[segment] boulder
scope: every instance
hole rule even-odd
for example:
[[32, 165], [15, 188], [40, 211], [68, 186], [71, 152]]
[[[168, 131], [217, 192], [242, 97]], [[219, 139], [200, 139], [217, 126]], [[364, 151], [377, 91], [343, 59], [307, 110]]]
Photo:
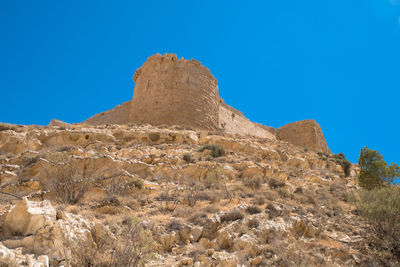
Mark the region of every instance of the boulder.
[[30, 201], [24, 198], [9, 210], [0, 216], [3, 244], [9, 249], [23, 248], [23, 253], [33, 253], [37, 255], [48, 255], [50, 259], [61, 260], [68, 256], [71, 247], [81, 242], [91, 239], [91, 232], [92, 224], [77, 215], [62, 212], [57, 212], [52, 206], [49, 201], [42, 201], [40, 202]]
[[52, 120], [51, 121], [48, 126], [63, 127], [71, 127], [71, 124], [61, 121], [61, 120], [54, 119]]
[[52, 226], [56, 218], [56, 211], [51, 205], [49, 201], [37, 202], [29, 201], [25, 198], [19, 202], [0, 218], [3, 219], [3, 232], [8, 233], [12, 235], [24, 236], [36, 234], [38, 230], [47, 226]]

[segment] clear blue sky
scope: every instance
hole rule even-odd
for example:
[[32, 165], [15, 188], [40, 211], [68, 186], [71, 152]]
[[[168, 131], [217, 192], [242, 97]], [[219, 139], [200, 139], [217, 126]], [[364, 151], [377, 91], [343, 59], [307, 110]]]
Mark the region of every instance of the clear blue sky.
[[180, 57], [197, 59], [210, 69], [219, 82], [220, 94], [227, 103], [242, 111], [251, 120], [275, 127], [299, 120], [313, 118], [321, 125], [331, 150], [335, 153], [344, 152], [353, 163], [357, 161], [360, 148], [366, 146], [380, 151], [387, 161], [400, 163], [399, 119], [400, 87], [400, 0], [341, 0], [323, 1], [319, 0], [253, 1], [174, 1], [53, 1], [29, 1], [1, 0], [0, 5], [0, 87], [1, 91], [0, 122], [47, 125], [53, 117], [68, 122], [80, 122], [95, 114], [109, 109], [132, 98], [134, 84], [132, 80], [133, 73], [152, 53], [175, 53]]

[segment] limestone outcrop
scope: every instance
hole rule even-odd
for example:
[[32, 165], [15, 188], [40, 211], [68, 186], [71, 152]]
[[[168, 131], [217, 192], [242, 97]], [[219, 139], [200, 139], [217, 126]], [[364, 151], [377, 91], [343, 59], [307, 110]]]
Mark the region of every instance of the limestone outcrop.
[[[18, 261], [14, 254], [13, 249], [22, 248], [22, 253], [26, 254], [26, 261], [28, 266], [49, 266], [49, 259], [59, 261], [65, 259], [72, 244], [84, 241], [91, 237], [91, 231], [96, 229], [91, 223], [76, 215], [60, 211], [56, 211], [48, 200], [39, 202], [35, 201], [30, 201], [26, 198], [18, 202], [2, 215], [0, 217], [1, 235], [2, 243], [0, 243], [0, 264], [2, 259], [11, 261]], [[43, 255], [37, 261], [28, 254]], [[30, 265], [29, 262], [36, 262], [39, 261], [43, 265]]]
[[72, 126], [70, 124], [57, 119], [53, 119], [49, 124], [49, 126], [60, 127], [68, 127]]
[[291, 123], [277, 129], [277, 138], [280, 140], [286, 141], [292, 144], [317, 151], [327, 153], [331, 153], [330, 149], [329, 149], [321, 129], [320, 125], [314, 120], [304, 120]]
[[[69, 126], [28, 126], [8, 125], [6, 130], [0, 131], [0, 141], [8, 142], [7, 146], [0, 145], [0, 265], [41, 266], [101, 266], [111, 262], [119, 263], [110, 266], [130, 266], [123, 261], [125, 250], [129, 258], [136, 251], [153, 257], [147, 259], [145, 266], [277, 266], [284, 264], [295, 266], [354, 266], [375, 263], [373, 248], [369, 247], [369, 230], [355, 211], [355, 207], [346, 195], [356, 188], [356, 166], [352, 166], [350, 176], [346, 177], [342, 166], [332, 158], [310, 149], [306, 151], [287, 142], [216, 131], [193, 130], [180, 126], [152, 126], [147, 124], [86, 126], [80, 123]], [[200, 149], [206, 145], [222, 147], [225, 152], [216, 158], [209, 150]], [[236, 112], [233, 122], [242, 114], [226, 107], [227, 112]], [[289, 259], [288, 263], [281, 259]]]

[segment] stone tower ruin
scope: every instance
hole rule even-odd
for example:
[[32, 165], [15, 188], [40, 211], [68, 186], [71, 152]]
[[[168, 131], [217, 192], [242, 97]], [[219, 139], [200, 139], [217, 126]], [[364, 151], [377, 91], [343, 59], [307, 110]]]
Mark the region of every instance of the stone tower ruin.
[[134, 75], [135, 87], [133, 95], [131, 111], [131, 120], [135, 122], [142, 122], [154, 125], [166, 124], [171, 125], [182, 125], [211, 130], [217, 129], [219, 120], [219, 103], [218, 82], [208, 69], [195, 60], [178, 59], [175, 54], [166, 54], [163, 56], [157, 54], [148, 58], [141, 68], [137, 69]]
[[313, 120], [298, 121], [276, 129], [252, 122], [245, 117], [241, 112], [226, 104], [219, 96], [218, 82], [208, 69], [195, 60], [178, 59], [175, 54], [155, 54], [147, 59], [143, 66], [137, 69], [133, 77], [135, 84], [133, 99], [115, 107], [114, 109], [99, 113], [83, 122], [89, 125], [116, 124], [128, 124], [145, 123], [153, 125], [180, 125], [202, 130], [219, 130], [229, 134], [250, 135], [268, 139], [285, 141], [295, 145], [326, 153], [330, 153], [320, 126]]

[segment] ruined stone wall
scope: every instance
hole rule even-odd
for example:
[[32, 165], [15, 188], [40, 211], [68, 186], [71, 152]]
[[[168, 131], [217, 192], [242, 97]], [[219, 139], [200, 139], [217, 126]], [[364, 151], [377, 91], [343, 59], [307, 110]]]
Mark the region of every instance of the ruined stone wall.
[[226, 104], [219, 96], [218, 89], [218, 82], [213, 76], [208, 69], [195, 60], [178, 59], [175, 54], [155, 55], [150, 57], [134, 74], [135, 87], [132, 100], [118, 106], [111, 110], [100, 113], [83, 122], [90, 125], [109, 124], [147, 123], [154, 125], [181, 125], [199, 129], [214, 130], [221, 130], [229, 134], [250, 135], [259, 137], [286, 141], [294, 145], [328, 153], [330, 152], [320, 126], [313, 120], [295, 122], [276, 129], [252, 122], [245, 117], [243, 113]]
[[218, 82], [206, 67], [202, 66], [198, 61], [193, 60], [178, 59], [175, 54], [166, 54], [163, 56], [157, 54], [148, 58], [141, 68], [136, 71], [134, 75], [135, 87], [132, 101], [131, 116], [130, 121], [148, 123], [154, 125], [168, 124], [169, 125], [183, 125], [197, 128], [214, 130], [218, 128], [219, 116], [219, 105]]
[[86, 120], [84, 123], [91, 125], [113, 124], [127, 124], [132, 123], [130, 116], [131, 118], [132, 101], [128, 101], [120, 105], [116, 106], [115, 108], [104, 112], [102, 112]]
[[330, 149], [329, 149], [320, 126], [315, 120], [304, 120], [291, 123], [277, 129], [277, 138], [280, 140], [286, 141], [294, 145], [326, 153], [331, 153]]
[[222, 98], [220, 98], [219, 115], [219, 119], [220, 129], [226, 133], [233, 134], [238, 134], [244, 136], [248, 135], [249, 136], [255, 136], [263, 138], [272, 139], [276, 139], [275, 133], [271, 132], [266, 126], [252, 122], [243, 115], [243, 113], [230, 106], [226, 104]]

